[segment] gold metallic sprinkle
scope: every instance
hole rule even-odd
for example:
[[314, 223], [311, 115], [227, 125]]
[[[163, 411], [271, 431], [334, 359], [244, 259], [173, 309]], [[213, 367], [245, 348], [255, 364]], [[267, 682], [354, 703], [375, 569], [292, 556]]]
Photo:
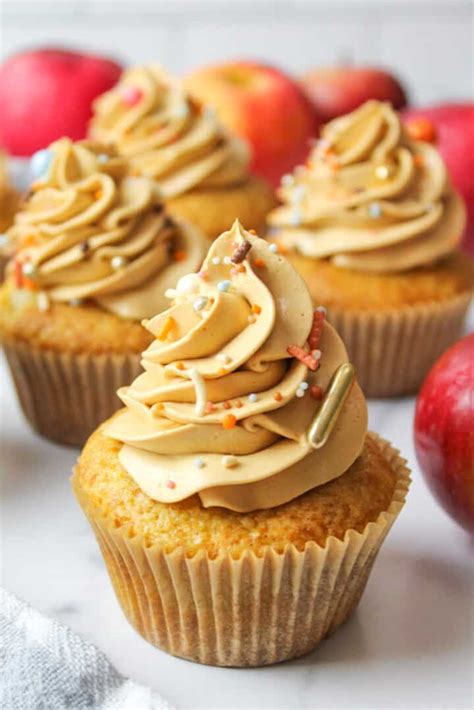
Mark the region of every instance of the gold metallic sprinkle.
[[327, 441], [337, 421], [339, 415], [353, 383], [355, 374], [353, 365], [349, 363], [345, 363], [339, 367], [332, 379], [321, 405], [310, 426], [307, 436], [308, 442], [312, 448], [317, 449], [321, 448]]

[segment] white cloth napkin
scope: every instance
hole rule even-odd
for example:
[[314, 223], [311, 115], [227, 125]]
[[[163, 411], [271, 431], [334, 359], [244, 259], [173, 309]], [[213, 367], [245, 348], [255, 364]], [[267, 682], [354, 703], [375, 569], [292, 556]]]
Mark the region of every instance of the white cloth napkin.
[[172, 710], [170, 705], [160, 696], [150, 689], [139, 685], [119, 674], [109, 662], [103, 653], [69, 629], [53, 619], [49, 619], [4, 590], [0, 588], [0, 709], [9, 710]]

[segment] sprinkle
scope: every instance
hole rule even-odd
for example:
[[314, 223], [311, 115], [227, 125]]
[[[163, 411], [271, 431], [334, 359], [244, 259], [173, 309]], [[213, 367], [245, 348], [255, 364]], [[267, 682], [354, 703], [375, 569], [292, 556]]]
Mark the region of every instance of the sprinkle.
[[229, 363], [231, 361], [231, 357], [228, 355], [224, 353], [219, 353], [218, 355], [217, 353], [216, 359], [225, 364]]
[[321, 359], [322, 354], [321, 350], [317, 349], [313, 350], [312, 349], [311, 355], [316, 359]]
[[122, 87], [120, 93], [123, 103], [129, 106], [133, 106], [137, 104], [143, 97], [143, 93], [141, 89], [135, 86], [130, 85]]
[[39, 310], [43, 312], [47, 311], [49, 309], [50, 303], [49, 298], [46, 292], [42, 291], [40, 291], [37, 295], [37, 305]]
[[287, 352], [293, 357], [297, 359], [307, 366], [310, 370], [315, 371], [319, 368], [319, 361], [313, 358], [311, 354], [306, 352], [303, 348], [297, 345], [291, 345], [287, 348]]
[[226, 400], [223, 404], [224, 409], [226, 409], [227, 410], [232, 408], [232, 406], [231, 402], [227, 401]]
[[282, 401], [283, 398], [280, 392], [278, 391], [274, 393], [274, 397], [275, 401]]
[[232, 262], [232, 260], [230, 256], [224, 256], [223, 260], [223, 264], [228, 265], [230, 265]]
[[317, 312], [325, 315], [327, 314], [327, 310], [326, 308], [322, 306], [318, 306], [316, 309]]
[[278, 245], [275, 243], [270, 243], [268, 247], [269, 251], [273, 253], [277, 253], [278, 251]]
[[258, 315], [259, 314], [260, 314], [262, 309], [261, 308], [259, 305], [255, 304], [253, 305], [252, 306], [252, 312]]
[[322, 332], [324, 322], [325, 318], [325, 312], [316, 309], [313, 315], [313, 321], [308, 339], [308, 343], [311, 349], [312, 350], [316, 349], [319, 344]]
[[189, 107], [186, 101], [183, 100], [183, 101], [178, 104], [175, 108], [173, 112], [175, 117], [179, 119], [180, 118], [185, 118], [188, 116], [189, 112]]
[[309, 387], [309, 386], [308, 382], [304, 381], [302, 381], [298, 387], [304, 391], [306, 391]]
[[99, 153], [97, 156], [97, 161], [102, 164], [106, 163], [109, 161], [109, 157], [107, 154], [103, 153]]
[[247, 320], [249, 324], [253, 324], [257, 321], [256, 320], [255, 316], [251, 314], [251, 315], [248, 316]]
[[252, 235], [256, 236], [257, 233], [255, 229], [251, 229], [247, 231]]
[[177, 292], [181, 294], [191, 294], [199, 292], [199, 278], [197, 274], [188, 274], [180, 278], [176, 286]]
[[8, 235], [4, 233], [2, 234], [0, 234], [0, 248], [4, 247], [8, 244], [9, 240]]
[[209, 401], [206, 404], [206, 413], [210, 413], [216, 410], [216, 405], [213, 403]]
[[223, 376], [227, 374], [227, 370], [224, 368], [220, 368], [217, 373], [219, 377], [220, 376]]
[[217, 287], [218, 291], [222, 292], [226, 292], [230, 289], [231, 285], [231, 281], [229, 280], [223, 280], [217, 283]]
[[300, 398], [304, 397], [305, 393], [305, 390], [299, 387], [296, 391], [296, 397]]
[[237, 408], [241, 408], [243, 405], [242, 401], [241, 400], [237, 400], [234, 402], [234, 406]]
[[389, 178], [390, 172], [389, 167], [385, 165], [380, 165], [376, 167], [375, 172], [376, 175], [378, 179], [385, 180]]
[[310, 389], [310, 396], [314, 399], [318, 400], [322, 398], [323, 394], [323, 391], [321, 387], [317, 385], [312, 385]]
[[186, 259], [186, 252], [183, 250], [176, 250], [173, 255], [173, 257], [174, 261], [179, 262], [180, 262]]
[[204, 309], [208, 303], [209, 301], [208, 297], [206, 296], [200, 296], [199, 298], [194, 301], [193, 305], [194, 311], [198, 312]]
[[34, 278], [37, 274], [37, 268], [35, 264], [29, 261], [26, 262], [22, 264], [22, 275], [28, 278]]
[[110, 262], [111, 268], [115, 271], [117, 271], [121, 269], [128, 263], [126, 258], [122, 256], [118, 255], [117, 255], [112, 258]]
[[184, 370], [186, 369], [184, 364], [183, 362], [179, 362], [174, 366], [179, 370]]
[[93, 196], [96, 201], [97, 201], [101, 199], [103, 195], [103, 191], [102, 190], [98, 190], [93, 193]]
[[381, 217], [382, 213], [382, 209], [379, 203], [378, 202], [374, 202], [368, 205], [368, 212], [369, 216], [373, 219], [377, 219]]
[[175, 326], [177, 322], [169, 315], [165, 320], [160, 330], [157, 335], [157, 338], [162, 341], [164, 341], [170, 333]]
[[436, 143], [437, 137], [436, 129], [433, 123], [428, 119], [424, 117], [419, 117], [414, 119], [407, 124], [406, 128], [409, 135], [413, 140], [429, 142], [430, 143]]
[[14, 273], [15, 285], [18, 289], [22, 287], [23, 281], [23, 277], [22, 264], [17, 257], [14, 261]]
[[170, 489], [174, 489], [176, 488], [176, 484], [174, 480], [168, 479], [165, 485], [166, 485], [166, 487]]
[[207, 401], [207, 392], [204, 380], [201, 374], [196, 368], [189, 369], [189, 376], [195, 388], [195, 413], [199, 418], [205, 414]]
[[73, 307], [77, 307], [83, 304], [84, 300], [81, 298], [73, 298], [68, 301], [69, 305]]
[[283, 187], [289, 187], [293, 185], [294, 181], [294, 176], [290, 174], [285, 174], [281, 179], [281, 183]]
[[225, 415], [222, 422], [222, 426], [225, 430], [229, 430], [235, 427], [237, 419], [236, 419], [235, 415], [231, 414], [226, 414], [228, 415]]
[[265, 266], [265, 261], [261, 258], [256, 258], [255, 260], [254, 258], [253, 264], [258, 268], [264, 268]]
[[247, 240], [243, 240], [238, 246], [235, 250], [232, 255], [231, 260], [234, 264], [239, 264], [243, 262], [246, 256], [252, 247], [251, 243]]
[[196, 467], [196, 468], [201, 469], [205, 467], [205, 461], [200, 457], [199, 457], [195, 459], [194, 463]]
[[175, 289], [170, 288], [166, 290], [164, 294], [166, 298], [170, 299], [174, 299], [176, 297], [177, 293]]
[[53, 158], [53, 154], [51, 150], [47, 149], [43, 149], [36, 152], [32, 157], [30, 163], [30, 169], [32, 174], [34, 178], [40, 178], [44, 176], [48, 171]]
[[226, 468], [232, 468], [238, 465], [238, 460], [236, 456], [230, 455], [226, 455], [222, 457], [222, 465]]
[[222, 262], [221, 261], [220, 257], [216, 257], [218, 256], [212, 258], [212, 262], [214, 265], [218, 265]]
[[258, 394], [252, 393], [248, 395], [248, 398], [249, 402], [253, 403], [257, 401], [258, 398], [257, 395]]

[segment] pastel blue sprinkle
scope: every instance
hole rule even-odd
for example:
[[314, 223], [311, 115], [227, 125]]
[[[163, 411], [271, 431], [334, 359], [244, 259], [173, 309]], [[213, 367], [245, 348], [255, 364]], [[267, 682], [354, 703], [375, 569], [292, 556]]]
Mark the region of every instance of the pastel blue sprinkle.
[[231, 285], [231, 281], [229, 280], [224, 280], [217, 283], [217, 289], [221, 292], [226, 292], [230, 289]]
[[206, 306], [209, 300], [208, 297], [204, 296], [200, 296], [199, 298], [194, 301], [193, 306], [194, 310], [197, 311], [203, 310]]
[[300, 383], [299, 388], [303, 390], [307, 390], [309, 386], [309, 385], [306, 381]]
[[43, 149], [36, 152], [32, 157], [30, 163], [30, 168], [32, 176], [37, 179], [43, 177], [48, 171], [53, 157], [53, 153], [48, 149]]
[[268, 248], [272, 253], [276, 253], [278, 251], [278, 247], [277, 244], [273, 243], [271, 244], [270, 244]]
[[369, 216], [373, 219], [378, 219], [382, 214], [382, 209], [379, 203], [377, 202], [373, 202], [368, 206], [368, 210]]
[[109, 161], [109, 157], [108, 155], [104, 153], [101, 153], [97, 155], [97, 159], [99, 163], [103, 164], [108, 162]]
[[250, 393], [248, 397], [248, 400], [253, 403], [257, 401], [257, 395], [254, 393]]
[[194, 463], [197, 468], [200, 469], [204, 467], [205, 467], [205, 463], [203, 459], [201, 458], [196, 458]]

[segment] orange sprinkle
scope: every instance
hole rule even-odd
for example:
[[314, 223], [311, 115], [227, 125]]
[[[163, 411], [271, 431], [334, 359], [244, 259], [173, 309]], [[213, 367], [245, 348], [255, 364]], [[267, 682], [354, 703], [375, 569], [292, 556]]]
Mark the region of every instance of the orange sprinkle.
[[97, 190], [93, 195], [95, 200], [97, 200], [101, 199], [103, 195], [103, 191], [101, 190]]
[[229, 430], [235, 427], [237, 419], [236, 418], [233, 414], [229, 414], [225, 415], [222, 422], [222, 426], [225, 430]]
[[274, 399], [279, 402], [280, 401], [282, 400], [282, 396], [280, 392], [278, 391], [274, 393]]
[[284, 244], [281, 243], [283, 242], [278, 241], [277, 244], [279, 253], [284, 254], [288, 253], [288, 250]]
[[228, 401], [225, 401], [223, 404], [224, 409], [228, 410], [228, 409], [232, 408], [232, 404]]
[[169, 315], [165, 320], [158, 334], [157, 333], [157, 338], [162, 341], [166, 339], [169, 334], [174, 327], [176, 323], [174, 319]]
[[252, 309], [253, 313], [258, 314], [260, 314], [262, 309], [261, 308], [259, 305], [255, 304], [252, 307]]
[[23, 247], [34, 246], [37, 242], [36, 236], [34, 235], [27, 235], [21, 239], [21, 246]]
[[249, 229], [248, 231], [250, 234], [255, 235], [257, 234], [256, 230], [252, 229]]
[[309, 390], [310, 396], [314, 399], [318, 400], [321, 399], [323, 395], [323, 391], [321, 387], [317, 385], [312, 385]]
[[186, 252], [183, 250], [179, 250], [175, 251], [173, 256], [175, 261], [178, 262], [179, 262], [183, 261], [186, 257]]
[[432, 143], [436, 143], [437, 139], [437, 134], [435, 125], [430, 120], [425, 117], [420, 116], [409, 121], [406, 126], [407, 131], [410, 137], [414, 140], [422, 141]]
[[185, 368], [185, 367], [184, 363], [180, 362], [179, 362], [177, 363], [176, 364], [176, 368], [179, 370], [184, 370]]
[[242, 401], [241, 400], [237, 400], [234, 402], [234, 406], [237, 408], [241, 408], [243, 405]]
[[224, 368], [220, 368], [217, 374], [220, 376], [226, 375], [227, 374], [227, 370]]
[[23, 281], [22, 285], [24, 289], [31, 291], [35, 291], [38, 288], [34, 281], [26, 277], [23, 277]]
[[423, 167], [424, 163], [424, 160], [422, 155], [420, 154], [415, 154], [414, 157], [414, 165], [418, 168], [419, 168]]
[[265, 261], [261, 258], [258, 258], [254, 259], [253, 263], [257, 268], [261, 268], [265, 267]]

